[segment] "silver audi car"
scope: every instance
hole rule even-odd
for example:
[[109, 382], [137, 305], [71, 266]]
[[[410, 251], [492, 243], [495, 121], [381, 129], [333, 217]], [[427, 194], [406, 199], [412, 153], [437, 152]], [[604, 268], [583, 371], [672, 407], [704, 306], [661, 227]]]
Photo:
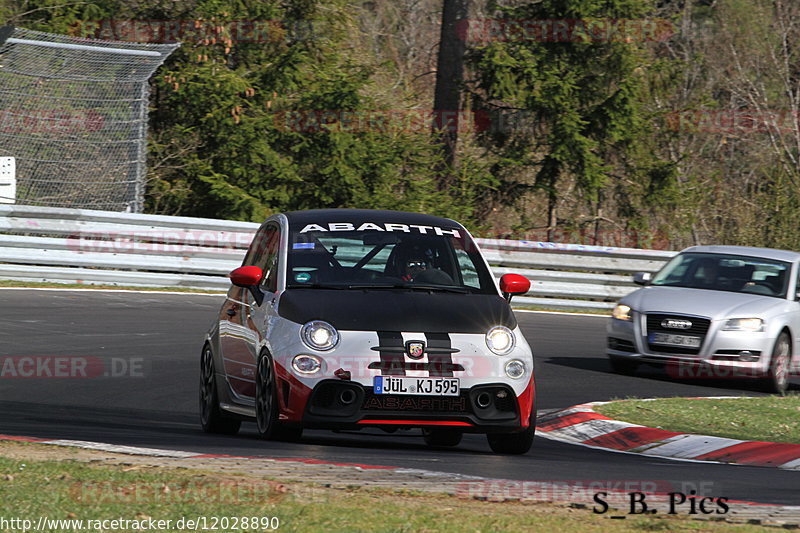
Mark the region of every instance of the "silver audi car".
[[697, 246], [683, 250], [655, 274], [636, 273], [633, 280], [644, 287], [626, 296], [616, 305], [607, 329], [607, 353], [613, 369], [621, 373], [632, 373], [642, 363], [665, 365], [670, 375], [679, 378], [756, 378], [771, 392], [785, 393], [790, 377], [800, 369], [800, 358], [797, 354], [800, 340], [800, 286], [798, 282], [800, 253], [773, 249], [732, 246]]

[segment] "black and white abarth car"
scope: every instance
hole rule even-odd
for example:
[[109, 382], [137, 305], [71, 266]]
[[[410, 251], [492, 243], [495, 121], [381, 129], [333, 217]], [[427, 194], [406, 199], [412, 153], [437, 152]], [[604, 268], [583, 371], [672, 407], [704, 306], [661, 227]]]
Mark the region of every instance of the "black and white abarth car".
[[254, 420], [261, 436], [268, 439], [298, 439], [304, 428], [350, 430], [376, 426], [390, 432], [403, 428], [420, 428], [429, 446], [457, 446], [464, 432], [484, 433], [495, 453], [527, 453], [534, 438], [536, 413], [533, 356], [508, 303], [512, 295], [528, 292], [531, 283], [521, 275], [505, 274], [498, 286], [476, 244], [463, 226], [451, 220], [426, 215], [391, 211], [336, 209], [275, 214], [260, 227], [241, 266], [229, 274], [233, 283], [216, 322], [206, 336], [201, 359], [200, 405], [202, 426], [206, 432], [237, 433], [242, 420]]

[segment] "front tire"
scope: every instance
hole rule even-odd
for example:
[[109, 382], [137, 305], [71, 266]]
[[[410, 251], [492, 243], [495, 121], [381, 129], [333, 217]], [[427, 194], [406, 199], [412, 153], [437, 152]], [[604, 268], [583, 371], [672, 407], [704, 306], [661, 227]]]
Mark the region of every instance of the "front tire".
[[255, 404], [257, 430], [261, 438], [267, 440], [278, 440], [295, 441], [300, 439], [302, 435], [302, 428], [289, 427], [281, 425], [278, 419], [279, 411], [275, 374], [272, 359], [268, 353], [264, 353], [258, 360], [256, 372], [256, 381]]
[[216, 376], [212, 351], [209, 345], [205, 345], [201, 357], [201, 371], [199, 393], [199, 401], [201, 424], [204, 431], [209, 433], [233, 435], [238, 432], [241, 424], [239, 420], [226, 416], [219, 406], [219, 401], [216, 383]]
[[764, 379], [764, 388], [769, 392], [784, 395], [788, 387], [789, 375], [789, 369], [791, 357], [791, 345], [789, 336], [785, 331], [781, 333], [776, 341], [770, 360], [768, 371]]
[[490, 447], [495, 454], [519, 455], [527, 453], [532, 446], [535, 437], [536, 421], [536, 410], [534, 405], [531, 412], [529, 426], [524, 430], [519, 432], [507, 434], [487, 434], [487, 440]]

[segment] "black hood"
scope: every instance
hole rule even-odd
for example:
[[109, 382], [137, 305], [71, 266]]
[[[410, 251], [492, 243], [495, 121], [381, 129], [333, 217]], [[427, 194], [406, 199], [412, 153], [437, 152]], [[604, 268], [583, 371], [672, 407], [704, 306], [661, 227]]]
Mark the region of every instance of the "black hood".
[[514, 330], [516, 326], [515, 317], [506, 301], [498, 295], [476, 294], [463, 294], [398, 290], [343, 290], [301, 289], [291, 288], [281, 295], [278, 313], [284, 318], [302, 324], [312, 320], [324, 320], [340, 330], [430, 332], [453, 333], [485, 333], [491, 326], [502, 325]]

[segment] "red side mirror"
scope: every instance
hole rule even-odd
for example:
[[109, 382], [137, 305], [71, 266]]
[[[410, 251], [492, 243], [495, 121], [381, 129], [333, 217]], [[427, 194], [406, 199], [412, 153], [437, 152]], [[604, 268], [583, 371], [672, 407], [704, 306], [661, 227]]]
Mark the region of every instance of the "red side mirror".
[[263, 275], [262, 269], [256, 266], [242, 266], [230, 272], [229, 276], [233, 284], [237, 286], [248, 288], [259, 284]]
[[511, 297], [515, 295], [519, 295], [527, 293], [530, 289], [531, 283], [526, 277], [518, 274], [509, 273], [502, 276], [500, 280], [500, 289], [506, 299], [510, 301]]

